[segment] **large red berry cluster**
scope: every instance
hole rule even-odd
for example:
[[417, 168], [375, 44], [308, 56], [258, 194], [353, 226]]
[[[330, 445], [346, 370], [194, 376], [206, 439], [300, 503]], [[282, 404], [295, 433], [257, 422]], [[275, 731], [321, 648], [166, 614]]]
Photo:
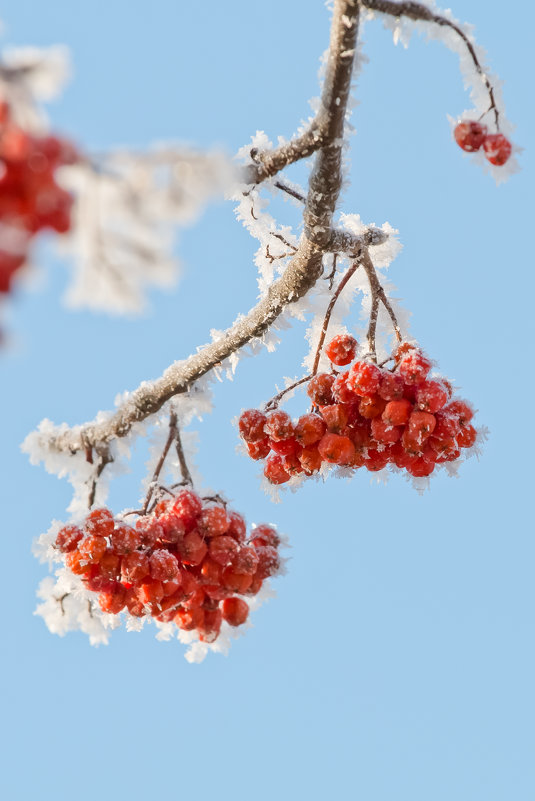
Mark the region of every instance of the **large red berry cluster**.
[[485, 156], [490, 163], [497, 166], [501, 166], [505, 164], [511, 155], [512, 149], [511, 142], [501, 133], [489, 134], [486, 126], [476, 121], [465, 120], [459, 123], [454, 130], [454, 137], [458, 145], [464, 150], [468, 152], [474, 152], [482, 148]]
[[223, 620], [235, 627], [245, 623], [249, 612], [248, 603], [241, 596], [256, 596], [265, 579], [276, 574], [280, 566], [278, 547], [281, 541], [274, 528], [265, 524], [254, 527], [248, 539], [244, 517], [220, 503], [201, 499], [193, 490], [183, 489], [175, 496], [159, 502], [151, 514], [139, 517], [134, 527], [115, 517], [107, 508], [91, 510], [82, 526], [66, 525], [59, 531], [54, 546], [65, 555], [65, 563], [72, 573], [80, 576], [87, 589], [98, 594], [98, 602], [103, 612], [117, 614], [126, 608], [135, 617], [150, 616], [161, 622], [175, 622], [180, 629], [197, 632], [201, 641], [210, 642], [217, 640]]
[[[422, 351], [408, 343], [401, 343], [393, 357], [395, 364], [394, 369], [385, 369], [368, 360], [357, 360], [347, 371], [317, 374], [309, 382], [307, 391], [314, 408], [294, 422], [285, 411], [278, 409], [265, 413], [256, 409], [245, 410], [239, 418], [239, 429], [250, 456], [256, 460], [264, 459], [264, 475], [273, 484], [284, 484], [294, 475], [314, 475], [325, 463], [378, 471], [389, 465], [405, 470], [413, 477], [429, 476], [438, 464], [458, 460], [462, 449], [471, 447], [476, 441], [476, 431], [470, 422], [474, 413], [468, 402], [452, 397], [451, 385], [444, 379], [429, 376], [432, 364]], [[336, 347], [336, 340], [325, 349], [335, 365], [348, 364], [347, 347]]]
[[35, 136], [24, 130], [13, 121], [9, 103], [0, 100], [0, 294], [9, 292], [13, 275], [26, 261], [32, 237], [43, 229], [50, 228], [59, 233], [65, 233], [70, 229], [72, 196], [57, 184], [54, 173], [57, 168], [66, 164], [71, 164], [78, 160], [77, 152], [70, 143], [54, 136]]

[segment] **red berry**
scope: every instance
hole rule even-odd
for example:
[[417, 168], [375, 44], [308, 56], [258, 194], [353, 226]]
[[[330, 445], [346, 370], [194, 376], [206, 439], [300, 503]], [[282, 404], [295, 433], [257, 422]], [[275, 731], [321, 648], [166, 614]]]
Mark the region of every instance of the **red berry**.
[[399, 374], [405, 383], [410, 385], [419, 384], [426, 380], [427, 375], [431, 368], [432, 364], [420, 351], [413, 349], [402, 358], [398, 366]]
[[267, 438], [258, 442], [250, 443], [246, 443], [247, 452], [250, 457], [255, 460], [260, 460], [265, 458], [270, 452], [270, 442]]
[[427, 438], [434, 431], [436, 424], [436, 419], [433, 414], [421, 411], [413, 411], [408, 422], [408, 431], [420, 442]]
[[280, 455], [274, 454], [266, 459], [264, 467], [264, 475], [270, 482], [270, 483], [278, 485], [289, 481], [290, 475], [286, 469]]
[[217, 608], [212, 610], [204, 609], [204, 620], [197, 628], [199, 632], [199, 639], [202, 641], [211, 643], [217, 639], [220, 631], [222, 620], [222, 614], [221, 609]]
[[219, 564], [224, 566], [232, 563], [238, 552], [239, 547], [238, 544], [234, 538], [225, 535], [223, 536], [212, 539], [209, 546], [209, 554], [211, 559]]
[[457, 419], [461, 427], [469, 423], [474, 416], [474, 412], [471, 406], [467, 402], [460, 400], [454, 400], [442, 409], [443, 414], [452, 416]]
[[435, 414], [448, 402], [448, 393], [441, 381], [433, 380], [426, 380], [418, 386], [416, 394], [416, 404], [419, 409]]
[[[203, 538], [198, 531], [194, 530], [185, 535], [183, 539], [177, 546], [180, 555], [184, 563], [190, 565], [197, 565], [201, 563], [206, 555], [208, 548]], [[213, 540], [214, 543], [220, 537]]]
[[222, 582], [225, 588], [233, 592], [236, 592], [241, 594], [247, 591], [252, 584], [253, 578], [251, 574], [237, 571], [238, 570], [231, 566], [224, 569], [222, 576]]
[[236, 627], [243, 624], [247, 619], [249, 612], [249, 608], [246, 602], [238, 598], [231, 598], [223, 600], [222, 604], [222, 615], [224, 620], [230, 625]]
[[122, 560], [111, 548], [107, 548], [106, 551], [99, 561], [99, 568], [102, 576], [111, 580], [118, 580], [121, 574]]
[[150, 574], [152, 578], [162, 582], [172, 581], [176, 581], [180, 575], [179, 570], [179, 564], [176, 557], [166, 549], [159, 549], [154, 551], [150, 557]]
[[332, 433], [340, 433], [344, 429], [348, 422], [348, 414], [346, 408], [341, 404], [333, 404], [331, 405], [322, 407], [321, 411], [321, 415], [326, 424], [328, 431]]
[[111, 614], [118, 614], [124, 607], [126, 603], [126, 589], [119, 583], [117, 583], [112, 590], [101, 592], [98, 599], [100, 607], [104, 612]]
[[402, 429], [399, 427], [395, 427], [385, 421], [378, 416], [371, 421], [371, 429], [373, 437], [377, 442], [387, 444], [392, 444], [398, 441], [402, 434]]
[[158, 538], [162, 542], [174, 544], [178, 543], [183, 537], [185, 533], [185, 526], [183, 520], [176, 512], [170, 511], [165, 511], [154, 523], [155, 530], [160, 530], [160, 535]]
[[276, 547], [280, 544], [280, 537], [274, 528], [266, 524], [261, 524], [254, 527], [251, 532], [251, 542], [256, 546], [268, 545]]
[[258, 557], [253, 547], [241, 546], [233, 561], [233, 566], [236, 571], [239, 572], [250, 575], [254, 575], [258, 566]]
[[361, 398], [358, 409], [361, 416], [366, 419], [372, 419], [382, 414], [387, 404], [387, 402], [377, 394], [376, 394]]
[[305, 447], [318, 442], [326, 431], [326, 426], [321, 417], [313, 413], [303, 415], [299, 418], [295, 427], [295, 437], [298, 443]]
[[331, 405], [334, 401], [332, 389], [335, 379], [334, 375], [325, 373], [321, 373], [316, 375], [308, 382], [307, 393], [313, 404], [320, 406]]
[[221, 582], [222, 566], [208, 556], [204, 560], [201, 569], [202, 580], [211, 585], [216, 585]]
[[205, 611], [201, 608], [184, 609], [179, 609], [174, 619], [181, 630], [190, 631], [194, 630], [203, 625]]
[[95, 536], [108, 537], [114, 532], [114, 518], [111, 512], [105, 508], [92, 510], [85, 521], [85, 527], [88, 533]]
[[154, 546], [158, 540], [164, 538], [164, 530], [160, 522], [152, 517], [140, 517], [136, 522], [135, 526], [138, 533], [140, 547], [146, 548], [150, 548]]
[[256, 549], [259, 560], [256, 576], [262, 580], [276, 574], [280, 567], [280, 558], [276, 548], [267, 545], [265, 546], [261, 546]]
[[101, 537], [93, 536], [88, 536], [78, 544], [78, 550], [82, 558], [91, 563], [98, 563], [105, 553], [107, 548], [105, 540]]
[[224, 506], [220, 505], [211, 505], [204, 507], [198, 520], [197, 525], [199, 532], [210, 537], [220, 536], [226, 533], [229, 527], [229, 520]]
[[229, 527], [227, 533], [228, 535], [233, 537], [237, 542], [244, 542], [246, 538], [246, 524], [242, 515], [233, 510], [228, 510], [227, 514], [229, 522]]
[[124, 581], [134, 583], [139, 583], [150, 573], [149, 556], [141, 552], [135, 551], [123, 557], [121, 564], [121, 573]]
[[239, 419], [239, 431], [242, 438], [247, 442], [257, 442], [265, 438], [264, 427], [266, 421], [266, 417], [259, 409], [250, 409], [243, 412]]
[[506, 163], [510, 157], [512, 150], [512, 146], [509, 140], [504, 135], [497, 133], [499, 134], [491, 134], [486, 136], [483, 142], [483, 148], [485, 156], [490, 163], [497, 166], [501, 166]]
[[477, 436], [477, 431], [471, 424], [467, 424], [461, 428], [461, 430], [457, 438], [457, 444], [462, 448], [468, 448], [473, 446], [476, 440]]
[[335, 401], [343, 403], [354, 403], [359, 397], [349, 388], [347, 382], [349, 375], [349, 371], [338, 373], [332, 385], [332, 394]]
[[367, 396], [374, 395], [378, 390], [382, 376], [381, 371], [376, 365], [370, 362], [357, 362], [352, 367], [349, 373], [347, 382], [350, 389], [360, 396]]
[[325, 349], [325, 353], [332, 363], [338, 366], [343, 366], [352, 362], [355, 357], [356, 351], [358, 344], [355, 338], [347, 334], [343, 334], [334, 337]]
[[402, 399], [388, 402], [382, 414], [382, 420], [386, 423], [393, 426], [404, 425], [408, 422], [410, 416], [413, 410], [412, 404], [406, 399]]
[[318, 445], [318, 450], [323, 460], [332, 463], [343, 465], [350, 464], [355, 454], [355, 448], [351, 440], [347, 437], [335, 434], [327, 433], [320, 441]]
[[177, 494], [172, 506], [172, 511], [176, 513], [181, 520], [184, 526], [186, 532], [191, 531], [195, 526], [196, 521], [200, 514], [202, 509], [202, 502], [199, 496], [193, 490], [184, 489]]
[[435, 466], [433, 462], [429, 461], [423, 457], [420, 457], [406, 467], [407, 471], [414, 477], [425, 477], [429, 475], [433, 472]]
[[483, 144], [487, 133], [487, 127], [476, 121], [467, 121], [469, 120], [458, 123], [454, 130], [454, 136], [457, 143], [462, 149], [468, 152], [478, 151]]
[[81, 529], [74, 525], [65, 525], [58, 533], [55, 542], [55, 547], [62, 552], [65, 553], [75, 550], [77, 545], [84, 536]]
[[276, 410], [269, 413], [264, 428], [266, 433], [271, 440], [285, 440], [293, 437], [294, 433], [292, 421], [289, 415], [285, 412], [281, 410]]
[[301, 450], [301, 448], [296, 439], [290, 438], [292, 439], [276, 440], [269, 440], [270, 448], [276, 453], [282, 456], [287, 456], [295, 454]]
[[388, 371], [383, 373], [377, 394], [386, 401], [392, 401], [401, 399], [403, 396], [404, 386], [402, 378], [396, 374]]
[[118, 522], [110, 538], [111, 546], [116, 553], [121, 555], [125, 555], [132, 552], [138, 547], [140, 540], [139, 531], [126, 524]]
[[163, 585], [161, 581], [148, 577], [141, 582], [141, 583], [137, 589], [137, 595], [138, 599], [143, 606], [148, 605], [158, 605], [164, 597]]
[[74, 575], [82, 575], [89, 572], [91, 569], [91, 563], [87, 560], [86, 556], [84, 556], [77, 550], [67, 552], [65, 559], [65, 564]]
[[303, 449], [299, 455], [299, 461], [304, 471], [309, 474], [316, 472], [321, 468], [322, 461], [323, 461], [318, 449], [317, 444], [303, 448]]

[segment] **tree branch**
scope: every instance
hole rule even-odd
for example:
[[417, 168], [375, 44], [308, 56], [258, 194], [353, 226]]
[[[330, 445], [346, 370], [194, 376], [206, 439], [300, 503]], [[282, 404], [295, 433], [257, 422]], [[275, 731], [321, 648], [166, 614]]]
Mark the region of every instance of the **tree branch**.
[[499, 131], [499, 112], [495, 100], [493, 88], [477, 57], [475, 50], [469, 39], [459, 26], [447, 18], [434, 13], [424, 5], [416, 2], [391, 2], [391, 0], [361, 0], [363, 6], [369, 9], [398, 18], [403, 16], [416, 21], [430, 22], [443, 27], [448, 27], [455, 31], [465, 44], [476, 69], [483, 81], [488, 91], [490, 104], [489, 109], [494, 111], [496, 126]]
[[[359, 9], [358, 0], [335, 0], [326, 77], [321, 100], [321, 109], [307, 134], [269, 154], [263, 154], [255, 182], [273, 174], [290, 162], [321, 147], [310, 179], [305, 209], [305, 234], [282, 276], [270, 286], [267, 293], [248, 314], [237, 321], [218, 339], [184, 361], [173, 364], [155, 382], [144, 382], [108, 419], [61, 431], [49, 437], [37, 437], [41, 445], [53, 450], [73, 453], [127, 435], [134, 424], [159, 411], [173, 396], [188, 391], [196, 381], [253, 339], [261, 337], [289, 304], [298, 301], [312, 288], [322, 273], [322, 257], [331, 243], [331, 221], [341, 186], [341, 153], [343, 130], [355, 51]], [[319, 140], [316, 130], [322, 131]]]

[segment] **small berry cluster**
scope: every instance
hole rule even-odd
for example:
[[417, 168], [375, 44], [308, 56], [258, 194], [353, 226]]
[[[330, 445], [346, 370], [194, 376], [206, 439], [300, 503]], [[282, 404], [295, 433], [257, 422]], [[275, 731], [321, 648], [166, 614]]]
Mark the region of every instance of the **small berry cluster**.
[[27, 258], [31, 238], [44, 228], [50, 228], [59, 233], [65, 233], [70, 229], [72, 196], [57, 184], [54, 175], [56, 169], [63, 165], [74, 163], [79, 159], [75, 149], [69, 142], [53, 136], [35, 136], [23, 130], [13, 121], [9, 104], [0, 100], [0, 225], [1, 229], [0, 250], [0, 293], [9, 293], [13, 275], [21, 268]]
[[[457, 460], [462, 449], [475, 445], [476, 431], [471, 422], [474, 412], [467, 402], [452, 397], [452, 388], [444, 378], [427, 378], [433, 364], [421, 351], [410, 343], [402, 343], [393, 354], [394, 369], [385, 369], [368, 360], [357, 360], [347, 371], [317, 374], [310, 379], [307, 391], [313, 405], [313, 411], [301, 416], [295, 423], [286, 412], [278, 409], [265, 413], [257, 409], [246, 410], [239, 418], [239, 430], [250, 457], [256, 460], [265, 459], [264, 474], [272, 484], [284, 484], [294, 475], [314, 475], [325, 463], [356, 468], [365, 467], [370, 471], [378, 471], [391, 464], [414, 477], [429, 476], [438, 464]], [[352, 336], [342, 335], [333, 339], [325, 351], [335, 366], [346, 366], [355, 358], [357, 343]]]
[[476, 121], [472, 121], [466, 120], [458, 124], [454, 130], [454, 137], [458, 145], [464, 150], [468, 152], [474, 152], [482, 148], [485, 156], [490, 163], [497, 166], [501, 166], [505, 164], [511, 155], [512, 149], [511, 143], [504, 135], [499, 133], [493, 134], [488, 134], [486, 126]]
[[106, 508], [95, 509], [89, 513], [82, 527], [67, 525], [60, 530], [54, 546], [65, 555], [65, 563], [72, 573], [80, 576], [87, 589], [98, 594], [98, 602], [103, 612], [117, 614], [126, 608], [135, 617], [151, 616], [162, 622], [175, 622], [180, 629], [197, 632], [201, 641], [210, 642], [217, 640], [223, 620], [235, 628], [245, 622], [249, 612], [248, 603], [241, 596], [256, 596], [265, 579], [276, 574], [280, 566], [278, 549], [280, 539], [274, 528], [265, 524], [254, 527], [248, 540], [243, 516], [219, 503], [201, 499], [193, 490], [183, 489], [176, 496], [160, 501], [151, 514], [139, 517], [134, 527], [117, 518]]

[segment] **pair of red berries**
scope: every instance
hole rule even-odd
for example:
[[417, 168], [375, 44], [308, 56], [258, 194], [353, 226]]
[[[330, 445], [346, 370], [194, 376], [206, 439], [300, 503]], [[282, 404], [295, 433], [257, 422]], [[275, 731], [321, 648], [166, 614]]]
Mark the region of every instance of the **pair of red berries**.
[[458, 145], [467, 152], [474, 152], [483, 149], [485, 156], [490, 163], [497, 166], [501, 166], [505, 164], [511, 156], [512, 148], [511, 142], [502, 134], [498, 133], [494, 134], [489, 134], [486, 126], [476, 121], [472, 121], [467, 120], [459, 123], [454, 130], [454, 137]]
[[55, 170], [62, 165], [74, 163], [80, 158], [73, 146], [68, 142], [53, 136], [35, 136], [25, 131], [13, 121], [10, 106], [4, 100], [0, 103], [0, 293], [9, 293], [13, 276], [25, 263], [32, 237], [44, 228], [50, 228], [58, 233], [66, 233], [70, 230], [72, 198], [70, 194], [58, 185], [55, 179]]
[[[294, 475], [312, 476], [324, 465], [340, 465], [355, 469], [363, 467], [370, 471], [378, 471], [389, 465], [405, 470], [414, 477], [429, 476], [438, 464], [458, 460], [462, 449], [474, 446], [477, 432], [471, 424], [473, 410], [465, 401], [453, 399], [451, 385], [443, 378], [428, 378], [432, 363], [420, 350], [408, 343], [402, 343], [393, 354], [395, 366], [391, 371], [366, 360], [356, 361], [348, 371], [316, 374], [309, 382], [307, 392], [313, 404], [313, 411], [305, 414], [294, 423], [286, 412], [278, 409], [265, 413], [253, 408], [243, 412], [239, 421], [239, 429], [250, 456], [256, 460], [265, 459], [264, 474], [272, 484], [284, 484]], [[335, 366], [345, 366], [355, 357], [357, 343], [351, 336], [343, 335], [329, 343], [326, 352]]]
[[266, 525], [255, 526], [247, 540], [244, 517], [221, 504], [202, 499], [191, 490], [184, 489], [175, 496], [161, 501], [150, 515], [141, 516], [132, 527], [104, 508], [92, 510], [82, 526], [66, 525], [58, 533], [54, 546], [65, 555], [65, 564], [72, 573], [80, 576], [87, 589], [98, 594], [98, 602], [103, 612], [117, 614], [126, 608], [135, 617], [151, 616], [162, 622], [173, 622], [184, 631], [196, 630], [201, 641], [212, 642], [218, 638], [223, 619], [233, 627], [242, 625], [248, 618], [249, 606], [241, 596], [256, 596], [265, 579], [276, 574], [280, 566], [278, 550], [280, 539], [273, 527]]

